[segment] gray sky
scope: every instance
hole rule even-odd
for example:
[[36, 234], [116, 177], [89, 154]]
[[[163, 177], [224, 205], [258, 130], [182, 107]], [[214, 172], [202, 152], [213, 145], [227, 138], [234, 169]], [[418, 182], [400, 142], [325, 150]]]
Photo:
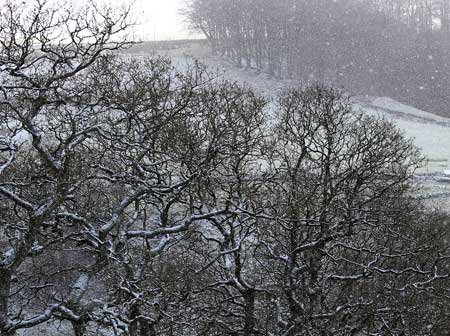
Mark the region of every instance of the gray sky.
[[[142, 25], [136, 28], [137, 37], [141, 38], [144, 40], [168, 40], [200, 37], [200, 36], [189, 33], [185, 27], [183, 21], [183, 17], [179, 15], [178, 11], [182, 8], [185, 0], [135, 0], [134, 10], [142, 24]], [[119, 6], [122, 4], [131, 2], [131, 0], [109, 0], [110, 4]]]

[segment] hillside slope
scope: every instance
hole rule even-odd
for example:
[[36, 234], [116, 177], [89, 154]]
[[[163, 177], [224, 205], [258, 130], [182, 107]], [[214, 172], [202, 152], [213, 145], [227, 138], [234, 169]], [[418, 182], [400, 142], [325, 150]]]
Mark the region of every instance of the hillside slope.
[[[369, 114], [382, 116], [394, 122], [404, 133], [407, 138], [412, 138], [428, 160], [427, 165], [417, 172], [417, 179], [423, 187], [425, 197], [438, 198], [450, 196], [450, 175], [448, 178], [446, 173], [450, 174], [450, 118], [446, 118], [411, 107], [387, 97], [356, 96], [351, 98], [355, 109]], [[195, 60], [199, 60], [225, 79], [238, 82], [251, 87], [259, 93], [270, 97], [274, 97], [285, 88], [302, 85], [300, 81], [273, 78], [266, 74], [255, 71], [251, 69], [238, 68], [212, 52], [205, 40], [191, 41], [152, 42], [140, 44], [127, 52], [136, 55], [153, 55], [157, 54], [170, 57], [177, 68], [183, 69]]]

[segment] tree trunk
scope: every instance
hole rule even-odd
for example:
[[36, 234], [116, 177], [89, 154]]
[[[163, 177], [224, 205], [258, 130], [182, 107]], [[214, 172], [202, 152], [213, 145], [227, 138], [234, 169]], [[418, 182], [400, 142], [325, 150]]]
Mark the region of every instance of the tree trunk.
[[85, 322], [83, 321], [76, 321], [72, 322], [72, 325], [74, 333], [75, 336], [85, 336], [87, 332], [87, 327]]
[[255, 316], [254, 318], [255, 310], [255, 291], [251, 289], [244, 294], [245, 306], [245, 310], [244, 314], [245, 318], [244, 331], [244, 336], [252, 336], [255, 328]]
[[138, 336], [138, 324], [137, 315], [138, 317], [140, 313], [139, 310], [137, 306], [133, 306], [131, 309], [129, 317], [130, 320], [132, 320], [128, 328], [128, 332], [130, 336]]
[[153, 323], [141, 318], [140, 320], [139, 316], [142, 315], [138, 306], [134, 306], [131, 308], [130, 319], [133, 320], [128, 329], [129, 336], [156, 336], [157, 334]]
[[0, 328], [1, 336], [11, 336], [15, 334], [15, 333], [6, 332], [5, 329], [8, 323], [9, 297], [11, 282], [11, 271], [7, 268], [0, 268]]
[[140, 323], [140, 336], [156, 336], [157, 334], [153, 323], [149, 323], [151, 322], [145, 320], [141, 320]]

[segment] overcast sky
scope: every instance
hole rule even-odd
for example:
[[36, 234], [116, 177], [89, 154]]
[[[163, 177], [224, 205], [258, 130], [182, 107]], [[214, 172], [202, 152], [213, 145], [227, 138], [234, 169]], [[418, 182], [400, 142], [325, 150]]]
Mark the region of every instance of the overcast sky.
[[[136, 28], [138, 37], [139, 37], [145, 40], [166, 40], [181, 39], [199, 37], [188, 32], [183, 23], [183, 17], [179, 15], [179, 10], [183, 7], [185, 0], [135, 0], [135, 10], [143, 26]], [[111, 0], [109, 4], [114, 4], [114, 1], [119, 5], [125, 2], [130, 2], [127, 0]]]
[[[133, 4], [133, 16], [141, 24], [133, 28], [136, 34], [133, 38], [145, 40], [168, 40], [192, 38], [204, 38], [199, 34], [194, 34], [185, 27], [183, 16], [179, 12], [184, 6], [186, 0], [94, 0], [95, 3], [109, 5], [119, 8]], [[36, 5], [36, 0], [12, 0], [14, 4], [15, 1], [34, 6]], [[89, 0], [69, 0], [69, 3], [78, 4], [82, 5]], [[49, 0], [51, 4], [65, 3], [65, 0]], [[6, 0], [0, 0], [0, 6], [4, 5]]]

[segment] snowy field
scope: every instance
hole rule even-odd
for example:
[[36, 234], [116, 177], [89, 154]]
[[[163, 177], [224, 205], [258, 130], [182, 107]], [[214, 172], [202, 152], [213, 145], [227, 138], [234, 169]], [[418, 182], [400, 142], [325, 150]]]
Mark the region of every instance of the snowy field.
[[401, 128], [408, 138], [413, 138], [415, 143], [423, 152], [428, 159], [428, 163], [421, 172], [431, 174], [441, 174], [450, 169], [450, 119], [445, 118], [410, 107], [388, 98], [360, 97], [353, 98], [355, 108], [356, 108], [366, 113], [383, 116], [389, 119]]
[[[427, 164], [417, 172], [417, 180], [423, 188], [424, 196], [439, 200], [448, 199], [450, 205], [450, 119], [438, 116], [403, 104], [387, 97], [356, 96], [351, 98], [355, 109], [366, 113], [385, 117], [395, 123], [404, 133], [407, 138], [412, 138], [427, 159]], [[219, 56], [214, 54], [204, 41], [178, 41], [166, 43], [144, 43], [133, 48], [128, 52], [135, 55], [153, 55], [158, 54], [170, 57], [177, 68], [181, 69], [186, 68], [196, 59], [207, 65], [211, 71], [228, 80], [235, 81], [251, 87], [261, 94], [271, 97], [276, 97], [284, 88], [302, 85], [299, 81], [289, 80], [281, 80], [259, 72], [236, 67]]]
[[417, 147], [421, 149], [423, 154], [427, 159], [426, 165], [417, 172], [416, 179], [419, 183], [421, 187], [423, 197], [430, 199], [433, 205], [450, 208], [450, 119], [445, 118], [413, 108], [386, 97], [354, 97], [353, 100], [355, 108], [369, 114], [382, 116], [394, 122], [404, 133], [407, 138], [412, 138]]

